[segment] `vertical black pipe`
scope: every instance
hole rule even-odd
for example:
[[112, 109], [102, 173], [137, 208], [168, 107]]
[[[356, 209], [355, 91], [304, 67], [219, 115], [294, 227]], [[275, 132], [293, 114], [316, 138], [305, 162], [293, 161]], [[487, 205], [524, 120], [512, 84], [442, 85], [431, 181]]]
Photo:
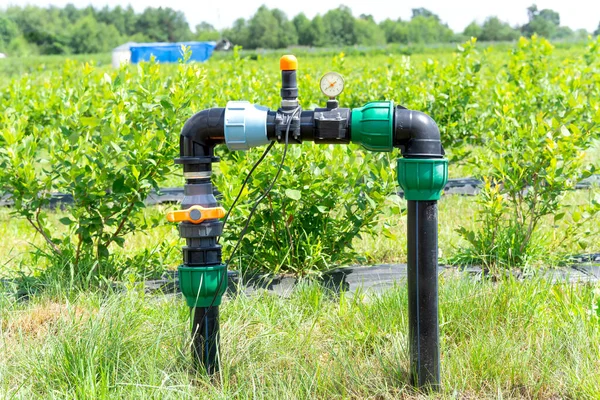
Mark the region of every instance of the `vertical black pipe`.
[[192, 308], [192, 348], [193, 358], [197, 369], [203, 368], [209, 376], [219, 371], [218, 353], [219, 339], [219, 307], [214, 306], [209, 308], [201, 307]]
[[298, 98], [297, 75], [297, 70], [282, 70], [282, 86], [280, 92], [282, 99], [289, 100], [294, 100]]
[[440, 387], [439, 333], [438, 326], [438, 228], [437, 201], [408, 201], [408, 236], [408, 271], [407, 282], [408, 286], [409, 328], [409, 339], [411, 379], [416, 387], [427, 387], [434, 390]]

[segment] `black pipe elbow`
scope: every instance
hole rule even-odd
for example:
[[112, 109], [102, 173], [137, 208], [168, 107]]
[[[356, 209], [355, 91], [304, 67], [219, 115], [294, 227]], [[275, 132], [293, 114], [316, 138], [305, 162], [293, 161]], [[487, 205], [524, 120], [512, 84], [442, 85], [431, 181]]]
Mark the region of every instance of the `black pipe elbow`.
[[214, 157], [214, 147], [218, 144], [224, 143], [224, 129], [225, 123], [224, 118], [225, 112], [225, 108], [211, 108], [200, 111], [188, 119], [183, 126], [180, 136], [180, 157], [191, 157], [195, 158], [202, 157]]
[[407, 109], [400, 107], [396, 107], [394, 114], [394, 138], [393, 142], [394, 146], [400, 148], [403, 156], [409, 158], [442, 158], [445, 153], [442, 147], [439, 128], [433, 119], [425, 113]]

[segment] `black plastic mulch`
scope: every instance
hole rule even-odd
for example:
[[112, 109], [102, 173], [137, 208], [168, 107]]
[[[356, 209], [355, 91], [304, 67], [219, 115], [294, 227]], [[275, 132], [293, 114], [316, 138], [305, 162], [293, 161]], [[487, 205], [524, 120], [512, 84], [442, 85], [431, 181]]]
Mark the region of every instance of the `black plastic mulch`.
[[[324, 273], [322, 277], [315, 280], [327, 288], [337, 292], [342, 291], [352, 293], [361, 292], [379, 294], [395, 286], [404, 284], [407, 276], [407, 264], [379, 264], [371, 266], [349, 266], [336, 269]], [[256, 275], [241, 277], [234, 271], [229, 271], [228, 278], [228, 294], [232, 294], [242, 292], [249, 295], [261, 291], [267, 291], [286, 297], [303, 281], [288, 275]], [[552, 282], [587, 283], [595, 283], [600, 282], [600, 253], [574, 256], [571, 266], [564, 268], [538, 270], [535, 275], [542, 276]], [[144, 285], [148, 292], [161, 291], [165, 293], [179, 293], [177, 271], [167, 271], [160, 280], [145, 281]], [[488, 272], [479, 267], [467, 267], [441, 266], [437, 269], [440, 275], [462, 275], [471, 279], [483, 279]], [[518, 279], [526, 279], [532, 277], [535, 273], [526, 271], [511, 272]]]

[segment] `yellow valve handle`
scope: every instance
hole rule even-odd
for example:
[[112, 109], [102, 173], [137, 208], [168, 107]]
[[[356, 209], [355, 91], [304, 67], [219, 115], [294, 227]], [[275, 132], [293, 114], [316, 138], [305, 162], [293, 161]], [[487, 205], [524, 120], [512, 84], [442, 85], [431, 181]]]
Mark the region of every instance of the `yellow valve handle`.
[[169, 212], [167, 215], [167, 220], [170, 222], [188, 222], [198, 224], [208, 219], [216, 219], [223, 218], [226, 213], [223, 207], [206, 208], [198, 205], [195, 205], [186, 210], [181, 210]]

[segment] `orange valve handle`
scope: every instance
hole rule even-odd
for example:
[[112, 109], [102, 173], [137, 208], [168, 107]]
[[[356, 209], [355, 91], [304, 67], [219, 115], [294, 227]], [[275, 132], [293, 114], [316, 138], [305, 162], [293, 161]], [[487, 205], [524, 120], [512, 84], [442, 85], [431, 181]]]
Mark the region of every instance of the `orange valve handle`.
[[223, 218], [226, 214], [225, 209], [222, 207], [207, 208], [197, 205], [195, 205], [186, 210], [181, 210], [169, 212], [167, 215], [167, 220], [170, 222], [188, 222], [198, 224], [208, 219], [218, 219]]

